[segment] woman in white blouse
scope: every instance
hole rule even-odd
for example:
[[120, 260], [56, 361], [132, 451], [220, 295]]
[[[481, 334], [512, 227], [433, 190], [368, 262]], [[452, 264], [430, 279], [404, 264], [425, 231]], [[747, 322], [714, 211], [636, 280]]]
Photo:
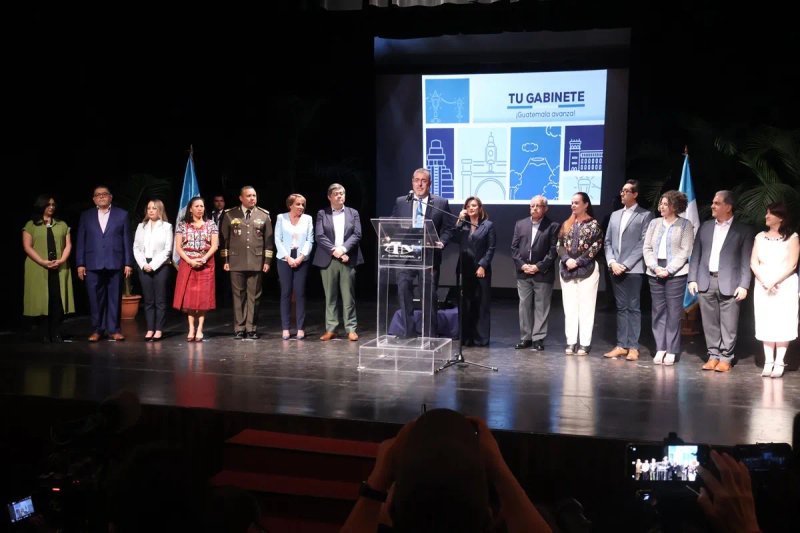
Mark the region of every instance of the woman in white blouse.
[[162, 338], [167, 306], [166, 291], [169, 269], [165, 266], [170, 263], [172, 253], [173, 239], [172, 225], [167, 221], [163, 201], [155, 199], [148, 202], [143, 221], [137, 226], [133, 246], [133, 254], [138, 267], [139, 278], [142, 288], [147, 331], [144, 338], [148, 341], [157, 341]]
[[301, 194], [290, 194], [285, 203], [290, 212], [279, 214], [276, 220], [274, 235], [277, 252], [277, 261], [281, 292], [280, 304], [282, 327], [282, 338], [287, 341], [290, 337], [291, 313], [291, 295], [294, 290], [296, 312], [297, 340], [303, 340], [305, 336], [304, 328], [305, 312], [305, 289], [309, 260], [314, 240], [313, 220], [311, 216], [304, 213], [306, 206], [306, 200]]

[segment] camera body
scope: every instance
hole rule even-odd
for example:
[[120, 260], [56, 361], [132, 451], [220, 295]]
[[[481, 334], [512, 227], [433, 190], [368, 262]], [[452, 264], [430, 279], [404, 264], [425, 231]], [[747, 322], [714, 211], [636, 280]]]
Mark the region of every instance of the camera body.
[[8, 505], [8, 510], [10, 523], [14, 524], [22, 521], [32, 516], [35, 511], [32, 496], [28, 496], [17, 501], [10, 502]]

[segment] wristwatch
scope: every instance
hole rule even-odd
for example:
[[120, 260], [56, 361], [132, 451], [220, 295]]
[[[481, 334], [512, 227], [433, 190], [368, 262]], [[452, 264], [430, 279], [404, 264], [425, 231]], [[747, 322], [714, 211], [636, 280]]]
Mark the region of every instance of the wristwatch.
[[372, 500], [380, 502], [385, 502], [387, 498], [388, 494], [386, 491], [382, 491], [374, 489], [366, 482], [368, 481], [362, 481], [359, 490], [359, 497], [363, 497]]

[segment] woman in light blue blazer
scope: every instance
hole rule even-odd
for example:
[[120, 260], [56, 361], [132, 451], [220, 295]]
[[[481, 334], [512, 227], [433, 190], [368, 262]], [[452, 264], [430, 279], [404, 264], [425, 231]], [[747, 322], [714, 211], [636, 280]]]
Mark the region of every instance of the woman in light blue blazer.
[[313, 218], [305, 213], [306, 199], [300, 194], [295, 193], [287, 196], [286, 205], [289, 211], [278, 215], [275, 226], [275, 243], [277, 251], [278, 269], [281, 291], [281, 299], [280, 304], [283, 340], [290, 339], [291, 313], [291, 297], [294, 290], [296, 312], [297, 340], [303, 340], [305, 336], [304, 328], [305, 312], [305, 289], [309, 260], [314, 241]]

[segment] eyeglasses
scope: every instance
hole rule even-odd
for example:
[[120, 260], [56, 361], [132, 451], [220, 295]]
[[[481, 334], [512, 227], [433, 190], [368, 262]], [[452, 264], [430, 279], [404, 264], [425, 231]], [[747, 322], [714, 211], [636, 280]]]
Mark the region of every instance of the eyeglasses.
[[628, 189], [622, 189], [620, 192], [620, 194], [633, 194], [635, 191]]
[[95, 192], [94, 197], [106, 197], [111, 196], [111, 194], [106, 192], [107, 193], [96, 193]]
[[414, 179], [412, 179], [412, 183], [416, 183], [414, 184], [421, 183], [429, 183], [429, 180], [422, 178], [424, 179], [420, 179], [416, 178]]
[[530, 205], [530, 209], [535, 209], [540, 208], [538, 209], [543, 209], [547, 206], [546, 205], [538, 204], [536, 205]]

